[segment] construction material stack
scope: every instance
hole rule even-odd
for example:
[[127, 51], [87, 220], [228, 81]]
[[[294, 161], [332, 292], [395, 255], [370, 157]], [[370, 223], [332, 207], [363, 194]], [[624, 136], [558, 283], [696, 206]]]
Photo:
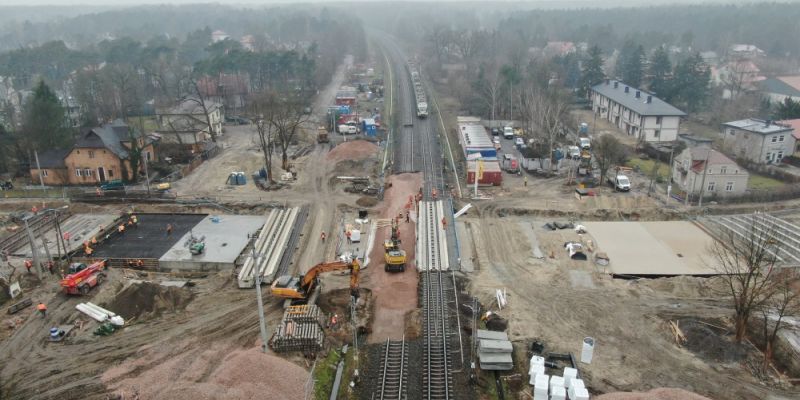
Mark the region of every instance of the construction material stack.
[[533, 386], [533, 396], [534, 400], [565, 400], [568, 398], [571, 400], [589, 400], [588, 390], [585, 388], [583, 380], [577, 378], [577, 369], [566, 366], [563, 371], [563, 376], [549, 375], [545, 372], [546, 367], [544, 358], [539, 356], [534, 355], [530, 361], [529, 373], [530, 377], [529, 384]]
[[270, 283], [278, 271], [278, 267], [283, 255], [287, 250], [290, 236], [295, 229], [300, 229], [295, 225], [298, 218], [299, 208], [276, 209], [271, 210], [264, 225], [261, 229], [253, 244], [255, 248], [255, 258], [252, 253], [248, 255], [238, 275], [238, 287], [243, 288], [252, 288], [255, 284], [255, 274], [260, 275], [262, 283]]
[[288, 306], [284, 313], [282, 320], [273, 336], [270, 340], [270, 347], [276, 352], [282, 352], [299, 351], [305, 354], [315, 353], [321, 350], [325, 337], [323, 329], [319, 322], [320, 315], [320, 311], [318, 307], [314, 305]]
[[513, 369], [513, 363], [512, 356], [513, 348], [506, 333], [483, 330], [477, 330], [478, 352], [478, 356], [480, 360], [480, 368], [483, 370], [509, 370]]

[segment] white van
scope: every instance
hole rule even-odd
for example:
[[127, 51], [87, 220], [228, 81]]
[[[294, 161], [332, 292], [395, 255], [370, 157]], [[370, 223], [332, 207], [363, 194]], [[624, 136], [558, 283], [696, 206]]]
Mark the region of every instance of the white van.
[[580, 149], [589, 150], [591, 146], [591, 140], [587, 137], [580, 137], [579, 140]]
[[513, 128], [509, 126], [505, 126], [503, 132], [503, 137], [506, 139], [513, 139], [515, 135], [514, 134]]
[[357, 127], [354, 125], [350, 125], [342, 124], [344, 125], [339, 125], [339, 133], [344, 135], [345, 134], [356, 134], [357, 132]]

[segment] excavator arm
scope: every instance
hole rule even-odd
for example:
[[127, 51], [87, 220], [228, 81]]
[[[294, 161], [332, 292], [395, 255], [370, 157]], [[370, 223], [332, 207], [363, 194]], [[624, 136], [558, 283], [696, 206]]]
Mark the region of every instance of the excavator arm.
[[360, 267], [359, 260], [355, 259], [349, 262], [345, 261], [339, 261], [323, 263], [318, 264], [311, 268], [302, 278], [300, 286], [304, 288], [308, 287], [314, 283], [320, 274], [326, 272], [344, 270], [348, 269], [351, 270], [351, 287], [358, 285], [358, 278]]

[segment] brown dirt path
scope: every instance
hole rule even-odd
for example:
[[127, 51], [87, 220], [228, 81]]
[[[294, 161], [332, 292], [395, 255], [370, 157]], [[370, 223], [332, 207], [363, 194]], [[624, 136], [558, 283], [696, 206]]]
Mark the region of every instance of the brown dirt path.
[[[398, 340], [402, 338], [405, 331], [405, 315], [417, 308], [417, 292], [418, 276], [413, 261], [415, 257], [415, 244], [416, 238], [414, 213], [409, 224], [402, 220], [400, 227], [401, 246], [406, 252], [408, 261], [406, 271], [402, 273], [386, 273], [382, 262], [376, 262], [366, 272], [362, 286], [371, 288], [375, 303], [372, 331], [368, 339], [368, 343], [380, 343], [387, 339]], [[387, 180], [393, 185], [385, 193], [385, 200], [381, 214], [381, 218], [391, 218], [406, 210], [405, 206], [409, 196], [417, 192], [422, 183], [422, 177], [419, 173], [394, 175]], [[377, 229], [375, 245], [370, 254], [371, 260], [383, 260], [383, 248], [382, 243], [390, 234], [390, 228]]]

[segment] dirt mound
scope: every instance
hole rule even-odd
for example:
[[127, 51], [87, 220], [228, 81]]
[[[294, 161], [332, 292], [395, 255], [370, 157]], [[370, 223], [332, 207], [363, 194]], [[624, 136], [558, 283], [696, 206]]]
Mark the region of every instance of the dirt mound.
[[327, 158], [332, 161], [353, 160], [359, 160], [371, 157], [378, 152], [378, 147], [376, 144], [362, 140], [354, 140], [339, 144], [327, 154]]
[[745, 358], [747, 354], [746, 349], [741, 345], [735, 344], [732, 340], [732, 336], [729, 332], [701, 321], [686, 319], [679, 320], [679, 325], [686, 338], [685, 347], [705, 360], [716, 362], [736, 362]]
[[670, 388], [658, 388], [645, 392], [629, 392], [609, 393], [598, 396], [594, 399], [599, 400], [711, 400], [709, 398], [692, 393], [682, 389]]
[[363, 196], [356, 200], [356, 204], [362, 207], [373, 207], [378, 204], [378, 199], [368, 196]]
[[186, 288], [166, 287], [157, 284], [146, 282], [132, 284], [121, 291], [107, 306], [107, 308], [122, 316], [126, 320], [135, 318], [140, 319], [151, 317], [157, 317], [166, 312], [172, 312], [183, 310], [193, 298], [193, 293]]

